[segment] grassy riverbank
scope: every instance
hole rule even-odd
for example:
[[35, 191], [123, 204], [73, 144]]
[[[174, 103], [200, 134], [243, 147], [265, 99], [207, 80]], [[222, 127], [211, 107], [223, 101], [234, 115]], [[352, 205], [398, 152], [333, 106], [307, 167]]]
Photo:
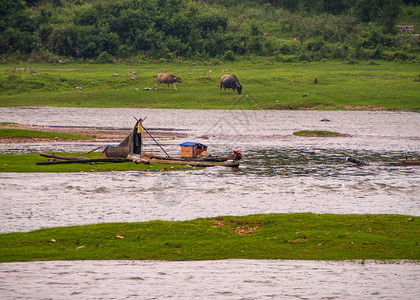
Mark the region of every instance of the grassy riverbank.
[[274, 214], [237, 217], [231, 216], [225, 217], [198, 219], [190, 221], [174, 222], [156, 221], [140, 223], [113, 223], [45, 229], [22, 233], [0, 234], [0, 262], [42, 260], [139, 259], [168, 260], [199, 260], [237, 258], [258, 259], [304, 259], [325, 260], [366, 259], [388, 260], [397, 259], [420, 260], [419, 240], [420, 234], [420, 226], [418, 220], [410, 216], [394, 215], [342, 215], [298, 213], [299, 214]]
[[343, 134], [336, 132], [327, 131], [323, 130], [301, 130], [303, 131], [299, 131], [292, 133], [295, 135], [299, 136], [318, 137], [339, 137], [348, 136], [347, 134]]
[[[193, 167], [179, 165], [161, 164], [154, 163], [148, 164], [137, 164], [132, 162], [112, 163], [105, 162], [87, 163], [77, 163], [53, 165], [36, 165], [37, 162], [44, 162], [50, 160], [36, 153], [34, 154], [21, 154], [17, 155], [9, 154], [0, 154], [0, 172], [20, 172], [24, 173], [55, 172], [94, 172], [117, 171], [146, 171], [153, 172], [160, 171], [183, 170], [197, 169]], [[106, 154], [95, 152], [85, 155], [79, 156], [83, 158], [104, 158]], [[54, 153], [59, 155], [76, 156], [81, 153]]]
[[33, 139], [33, 140], [37, 139], [58, 140], [56, 139], [65, 140], [91, 140], [95, 137], [86, 135], [77, 135], [61, 133], [49, 132], [44, 132], [32, 130], [19, 129], [5, 128], [0, 128], [0, 139], [11, 139], [18, 140]]
[[0, 141], [15, 142], [25, 141], [30, 140], [30, 141], [45, 140], [92, 140], [96, 138], [96, 136], [92, 134], [74, 134], [58, 132], [50, 131], [43, 131], [35, 126], [32, 127], [38, 130], [34, 130], [23, 128], [21, 124], [10, 122], [0, 122]]
[[[111, 64], [66, 64], [62, 65], [21, 63], [0, 65], [0, 106], [6, 107], [23, 106], [96, 107], [211, 109], [301, 109], [362, 110], [397, 110], [420, 111], [420, 104], [418, 94], [420, 83], [420, 66], [416, 64], [402, 64], [379, 61], [371, 63], [347, 64], [339, 62], [292, 63], [279, 63], [256, 57], [255, 61], [236, 62], [221, 65], [215, 62], [202, 63], [158, 64], [125, 65]], [[172, 84], [169, 89], [153, 90], [155, 81], [153, 76], [160, 72], [169, 72], [180, 76], [184, 82], [177, 84], [178, 91], [174, 91]], [[233, 95], [231, 91], [219, 93], [219, 80], [223, 74], [236, 74], [244, 88], [241, 95]]]

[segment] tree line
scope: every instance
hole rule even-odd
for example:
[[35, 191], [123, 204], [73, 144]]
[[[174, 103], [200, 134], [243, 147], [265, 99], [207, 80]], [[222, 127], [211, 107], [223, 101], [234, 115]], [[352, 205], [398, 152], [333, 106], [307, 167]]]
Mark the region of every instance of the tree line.
[[177, 58], [233, 60], [255, 56], [264, 56], [280, 61], [291, 61], [333, 59], [357, 59], [418, 60], [419, 40], [396, 36], [395, 27], [403, 8], [409, 6], [418, 14], [418, 0], [244, 0], [101, 0], [0, 0], [0, 54], [4, 60], [28, 58], [37, 61], [76, 60], [100, 62], [111, 62], [115, 60], [134, 57], [172, 60]]

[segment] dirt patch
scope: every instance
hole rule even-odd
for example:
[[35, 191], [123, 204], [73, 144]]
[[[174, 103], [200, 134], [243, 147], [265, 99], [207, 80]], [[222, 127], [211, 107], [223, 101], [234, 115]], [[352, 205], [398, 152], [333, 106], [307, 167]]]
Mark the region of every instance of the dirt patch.
[[234, 231], [240, 235], [247, 236], [255, 232], [259, 229], [259, 226], [256, 226], [252, 227], [236, 227]]
[[230, 222], [238, 226], [235, 227], [234, 230], [237, 234], [241, 235], [246, 236], [250, 235], [258, 230], [263, 224], [260, 222], [248, 222], [237, 220], [230, 220]]
[[219, 218], [211, 220], [212, 224], [212, 227], [223, 227], [225, 226], [224, 221], [222, 218]]
[[[260, 222], [249, 222], [238, 220], [228, 220], [229, 224], [230, 222], [229, 227], [231, 227], [234, 232], [238, 234], [243, 236], [247, 236], [250, 235], [258, 230], [263, 224]], [[223, 227], [227, 226], [224, 219], [222, 218], [218, 218], [210, 220], [212, 223], [212, 227]]]

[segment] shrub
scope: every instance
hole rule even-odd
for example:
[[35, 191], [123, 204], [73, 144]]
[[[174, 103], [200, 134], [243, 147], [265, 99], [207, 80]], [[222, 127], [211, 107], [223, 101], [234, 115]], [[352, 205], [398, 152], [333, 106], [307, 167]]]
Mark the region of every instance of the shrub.
[[105, 51], [102, 51], [98, 56], [97, 61], [100, 63], [111, 63], [113, 62], [113, 58], [110, 54]]
[[3, 32], [1, 42], [2, 46], [0, 52], [1, 53], [6, 53], [17, 52], [17, 51], [28, 54], [32, 51], [34, 39], [31, 33], [26, 31], [22, 31], [16, 28], [8, 28]]
[[228, 50], [223, 56], [223, 58], [225, 61], [229, 61], [231, 62], [235, 60], [235, 55], [233, 51], [232, 50]]
[[319, 39], [308, 43], [307, 46], [306, 46], [309, 51], [317, 52], [322, 49], [322, 48], [324, 45], [324, 41], [321, 39]]

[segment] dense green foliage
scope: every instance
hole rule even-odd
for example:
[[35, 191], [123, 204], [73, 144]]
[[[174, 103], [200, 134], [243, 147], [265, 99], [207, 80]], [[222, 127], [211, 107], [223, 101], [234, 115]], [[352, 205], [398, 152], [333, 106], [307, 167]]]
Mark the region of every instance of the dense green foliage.
[[420, 260], [419, 242], [420, 232], [419, 222], [412, 217], [397, 215], [341, 215], [298, 213], [300, 214], [275, 214], [238, 217], [234, 216], [200, 219], [190, 221], [174, 222], [155, 221], [140, 223], [115, 223], [45, 229], [24, 233], [0, 234], [0, 262], [42, 260], [139, 259], [168, 260], [195, 260], [236, 258], [259, 259], [301, 259], [332, 260], [359, 259], [392, 260], [397, 259]]
[[117, 62], [123, 59], [174, 60], [178, 58], [203, 60], [213, 58], [228, 61], [256, 56], [268, 56], [280, 61], [309, 61], [326, 59], [357, 60], [376, 59], [417, 61], [419, 53], [419, 39], [398, 38], [394, 24], [399, 21], [412, 21], [419, 26], [419, 8], [416, 1], [386, 0], [253, 0], [117, 0], [0, 0], [0, 53], [4, 61], [29, 58], [33, 61], [54, 62], [64, 62], [72, 60], [95, 62]]

